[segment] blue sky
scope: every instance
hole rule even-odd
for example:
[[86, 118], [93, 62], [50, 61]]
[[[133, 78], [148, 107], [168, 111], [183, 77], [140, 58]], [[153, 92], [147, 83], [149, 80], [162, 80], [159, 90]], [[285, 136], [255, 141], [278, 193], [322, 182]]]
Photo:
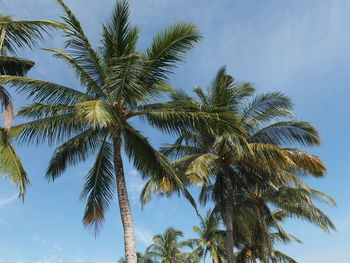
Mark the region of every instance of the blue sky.
[[[337, 225], [338, 232], [328, 235], [305, 223], [293, 221], [285, 227], [305, 242], [301, 245], [291, 245], [282, 249], [300, 262], [315, 263], [335, 262], [340, 263], [349, 262], [350, 208], [348, 186], [350, 182], [348, 171], [350, 142], [347, 137], [350, 127], [350, 106], [349, 102], [350, 64], [350, 0], [303, 0], [289, 1], [267, 0], [222, 0], [218, 1], [192, 0], [131, 0], [133, 23], [141, 26], [140, 48], [146, 47], [155, 33], [170, 23], [179, 20], [185, 20], [198, 25], [204, 37], [203, 41], [189, 54], [186, 64], [182, 64], [173, 77], [172, 86], [189, 91], [196, 85], [205, 86], [209, 83], [219, 67], [226, 63], [229, 72], [239, 80], [251, 82], [259, 92], [282, 91], [293, 99], [298, 119], [310, 121], [319, 129], [323, 139], [323, 146], [310, 150], [322, 157], [329, 169], [327, 177], [321, 180], [308, 180], [312, 186], [329, 194], [337, 200], [338, 209], [326, 209]], [[108, 212], [105, 226], [97, 239], [89, 232], [84, 230], [81, 221], [84, 206], [79, 200], [82, 179], [89, 167], [89, 162], [68, 170], [65, 175], [53, 184], [47, 184], [42, 178], [51, 153], [53, 149], [45, 146], [35, 147], [22, 147], [19, 151], [32, 181], [24, 204], [17, 199], [15, 189], [1, 178], [0, 185], [0, 263], [57, 263], [64, 262], [81, 263], [112, 263], [121, 257], [123, 252], [121, 226], [116, 199]], [[192, 235], [191, 229], [198, 221], [193, 210], [187, 202], [177, 197], [170, 199], [155, 199], [142, 210], [138, 201], [138, 195], [143, 183], [132, 166], [126, 162], [126, 170], [137, 235], [138, 250], [143, 251], [154, 234], [161, 232], [170, 226], [182, 229], [188, 237]], [[96, 43], [100, 33], [100, 24], [107, 19], [115, 0], [66, 0], [67, 4], [71, 7], [81, 21], [91, 39]], [[0, 0], [1, 12], [23, 19], [58, 19], [58, 15], [62, 14], [54, 0]], [[36, 61], [36, 67], [31, 71], [30, 76], [75, 87], [79, 87], [71, 73], [63, 64], [50, 57], [48, 53], [39, 50], [22, 54]], [[171, 139], [137, 123], [143, 131], [156, 146]], [[42, 43], [42, 47], [62, 48], [61, 38], [54, 38]], [[14, 95], [18, 106], [29, 103], [24, 97]]]

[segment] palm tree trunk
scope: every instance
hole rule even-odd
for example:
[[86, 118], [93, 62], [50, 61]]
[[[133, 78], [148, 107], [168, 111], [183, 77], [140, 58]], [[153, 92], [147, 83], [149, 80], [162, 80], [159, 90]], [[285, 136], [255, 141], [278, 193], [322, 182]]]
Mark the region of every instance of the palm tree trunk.
[[273, 245], [271, 239], [269, 235], [268, 228], [266, 222], [264, 210], [264, 205], [260, 204], [259, 205], [259, 212], [260, 222], [264, 235], [265, 240], [267, 247], [269, 255], [270, 260], [271, 258], [272, 263], [277, 263], [277, 259], [274, 250]]
[[223, 170], [224, 182], [225, 182], [227, 193], [225, 204], [225, 208], [226, 230], [226, 242], [227, 262], [230, 263], [234, 263], [235, 261], [233, 253], [234, 242], [233, 235], [233, 200], [234, 196], [232, 180], [231, 181], [229, 167], [224, 165]]
[[121, 131], [119, 127], [120, 126], [116, 126], [113, 133], [114, 155], [114, 164], [115, 168], [118, 198], [121, 218], [124, 232], [124, 241], [125, 255], [126, 263], [137, 263], [137, 257], [134, 226], [133, 223], [130, 205], [128, 197], [127, 189], [125, 180], [123, 164], [121, 154]]

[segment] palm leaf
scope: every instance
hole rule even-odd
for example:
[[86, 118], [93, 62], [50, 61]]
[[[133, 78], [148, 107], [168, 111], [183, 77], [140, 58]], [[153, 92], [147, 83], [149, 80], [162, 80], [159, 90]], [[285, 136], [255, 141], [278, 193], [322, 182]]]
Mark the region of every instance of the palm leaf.
[[0, 53], [4, 54], [9, 53], [16, 54], [18, 49], [27, 48], [32, 48], [38, 41], [42, 40], [45, 33], [47, 34], [49, 29], [60, 28], [64, 28], [63, 24], [56, 22], [47, 20], [27, 21], [15, 21], [10, 17], [0, 16]]
[[12, 181], [17, 188], [18, 186], [19, 192], [19, 196], [24, 197], [25, 192], [27, 187], [30, 183], [26, 173], [21, 162], [17, 153], [14, 148], [10, 139], [8, 135], [8, 131], [5, 129], [0, 129], [0, 173], [4, 175]]
[[184, 57], [183, 56], [188, 50], [192, 48], [195, 43], [199, 42], [201, 37], [195, 25], [183, 22], [178, 22], [167, 28], [155, 36], [150, 47], [146, 51], [147, 69], [153, 73], [151, 74], [161, 80], [166, 79], [168, 74], [173, 72], [171, 71], [179, 61], [183, 61]]
[[48, 167], [46, 173], [45, 177], [49, 180], [54, 180], [64, 172], [68, 166], [75, 165], [86, 160], [89, 156], [95, 152], [98, 147], [100, 138], [99, 136], [100, 130], [88, 129], [67, 141], [56, 149], [51, 159]]
[[54, 57], [61, 59], [71, 68], [73, 69], [76, 75], [80, 80], [81, 84], [87, 87], [87, 94], [91, 94], [91, 96], [98, 97], [106, 97], [106, 95], [93, 77], [79, 64], [77, 60], [68, 54], [63, 50], [57, 49], [43, 49], [48, 51], [52, 52]]
[[317, 131], [311, 124], [307, 122], [297, 121], [289, 121], [285, 122], [280, 122], [272, 124], [269, 126], [260, 130], [256, 133], [252, 135], [250, 139], [252, 142], [256, 142], [267, 143], [277, 145], [285, 145], [298, 144], [304, 146], [310, 146], [319, 145], [321, 141]]
[[74, 89], [69, 88], [64, 86], [49, 82], [31, 78], [15, 76], [0, 76], [0, 84], [8, 84], [14, 87], [17, 87], [17, 91], [28, 95], [28, 98], [31, 98], [37, 102], [50, 103], [54, 103], [67, 104], [72, 105], [78, 102], [85, 100], [92, 100], [97, 99], [87, 94]]
[[23, 76], [34, 66], [34, 62], [32, 61], [19, 58], [15, 57], [6, 57], [2, 56], [1, 58], [0, 56], [0, 75], [10, 75]]
[[[66, 42], [66, 46], [69, 51], [68, 51], [74, 59], [93, 79], [101, 88], [104, 84], [104, 73], [103, 68], [101, 64], [101, 59], [97, 52], [93, 49], [90, 43], [81, 26], [79, 21], [68, 7], [63, 0], [56, 0], [61, 5], [65, 12], [65, 16], [62, 17], [63, 20], [67, 25], [65, 32], [67, 40]], [[100, 95], [101, 90], [95, 90], [96, 93]]]
[[104, 140], [101, 146], [94, 165], [89, 172], [85, 179], [85, 184], [83, 190], [81, 194], [81, 198], [87, 201], [87, 202], [83, 219], [83, 222], [86, 227], [93, 227], [95, 234], [98, 234], [100, 228], [104, 220], [104, 216], [105, 212], [108, 207], [116, 188], [116, 183], [114, 173], [113, 158], [113, 154], [112, 145], [105, 140]]

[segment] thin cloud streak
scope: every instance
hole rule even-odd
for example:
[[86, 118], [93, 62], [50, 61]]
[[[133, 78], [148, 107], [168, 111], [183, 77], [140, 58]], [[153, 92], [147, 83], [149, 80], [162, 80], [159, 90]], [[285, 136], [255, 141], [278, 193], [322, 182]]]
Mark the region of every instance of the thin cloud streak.
[[1, 200], [0, 201], [0, 208], [1, 208], [9, 204], [18, 198], [18, 195], [16, 194], [8, 198]]

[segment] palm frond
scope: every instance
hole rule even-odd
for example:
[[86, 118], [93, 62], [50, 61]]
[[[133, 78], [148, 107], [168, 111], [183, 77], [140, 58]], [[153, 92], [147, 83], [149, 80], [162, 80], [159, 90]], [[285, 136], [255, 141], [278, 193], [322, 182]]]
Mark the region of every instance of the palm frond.
[[58, 147], [55, 151], [51, 159], [48, 167], [46, 173], [45, 177], [49, 180], [54, 180], [64, 172], [68, 166], [73, 166], [79, 163], [84, 161], [92, 154], [96, 151], [100, 143], [99, 143], [101, 139], [99, 135], [100, 130], [89, 129], [85, 131], [70, 139]]
[[106, 95], [102, 89], [96, 81], [93, 76], [92, 76], [78, 63], [77, 59], [74, 58], [68, 54], [63, 50], [57, 49], [46, 49], [48, 48], [44, 49], [44, 50], [52, 52], [54, 57], [58, 58], [62, 60], [71, 68], [72, 68], [76, 75], [80, 80], [80, 82], [83, 86], [87, 87], [87, 94], [88, 94], [95, 97], [100, 98], [106, 97]]
[[277, 145], [293, 145], [298, 144], [304, 146], [312, 146], [319, 145], [321, 142], [319, 135], [317, 131], [309, 122], [299, 121], [288, 121], [286, 122], [278, 122], [270, 125], [260, 130], [256, 133], [251, 136], [250, 139], [252, 142], [256, 142], [267, 143]]
[[[81, 67], [83, 69], [87, 72], [100, 87], [104, 86], [104, 73], [100, 57], [96, 51], [92, 47], [90, 43], [81, 26], [79, 21], [68, 7], [63, 0], [57, 0], [65, 12], [65, 16], [61, 17], [67, 26], [65, 30], [66, 38], [67, 38], [66, 45], [67, 51]], [[97, 93], [100, 91], [96, 90], [95, 92]]]
[[34, 62], [30, 60], [23, 59], [16, 57], [11, 57], [1, 56], [0, 59], [0, 75], [10, 75], [23, 76], [34, 66]]
[[66, 138], [70, 138], [83, 131], [85, 127], [77, 120], [75, 114], [62, 114], [52, 117], [48, 117], [32, 121], [15, 126], [11, 127], [11, 130], [14, 130], [17, 134], [19, 142], [24, 143], [34, 143], [38, 144], [44, 142], [48, 142], [49, 146], [56, 143], [62, 143]]
[[17, 153], [14, 148], [10, 139], [8, 135], [8, 131], [5, 129], [0, 129], [0, 173], [6, 176], [19, 190], [19, 196], [23, 198], [27, 187], [30, 183], [30, 182], [25, 171]]
[[291, 161], [290, 165], [291, 167], [296, 173], [298, 176], [308, 175], [316, 177], [323, 177], [327, 171], [325, 164], [321, 161], [319, 157], [297, 149], [284, 149], [283, 151], [288, 157]]
[[116, 188], [116, 183], [114, 173], [112, 145], [105, 140], [105, 139], [102, 144], [93, 167], [91, 169], [85, 179], [85, 184], [81, 194], [81, 198], [87, 201], [84, 215], [83, 222], [86, 227], [93, 227], [94, 233], [97, 235], [104, 220], [104, 215], [107, 208], [108, 208]]
[[87, 101], [79, 103], [75, 105], [78, 118], [82, 120], [82, 122], [90, 126], [95, 127], [105, 127], [112, 123], [119, 123], [119, 117], [116, 113], [117, 109], [112, 107], [111, 105], [107, 103], [103, 100], [93, 100], [91, 101]]
[[130, 14], [128, 1], [118, 1], [107, 24], [104, 25], [103, 42], [102, 51], [104, 55], [105, 59], [109, 60], [112, 58], [124, 56], [129, 54], [135, 51], [138, 33], [138, 29], [130, 27]]
[[26, 48], [32, 48], [38, 41], [43, 40], [44, 34], [48, 34], [50, 29], [59, 28], [64, 28], [63, 24], [56, 22], [47, 20], [27, 21], [16, 21], [10, 17], [0, 16], [0, 53], [4, 54], [8, 53], [15, 54], [19, 49]]
[[146, 58], [147, 62], [146, 66], [148, 71], [152, 72], [152, 75], [160, 80], [167, 79], [167, 75], [172, 72], [177, 63], [184, 60], [184, 54], [193, 47], [196, 43], [200, 41], [201, 37], [195, 25], [183, 22], [177, 22], [164, 30], [155, 36], [152, 42], [150, 47], [146, 51]]
[[46, 103], [55, 103], [72, 105], [78, 102], [86, 100], [92, 100], [97, 99], [87, 94], [74, 89], [69, 88], [64, 86], [49, 82], [31, 78], [15, 76], [0, 76], [0, 84], [7, 84], [13, 87], [16, 87], [18, 92], [25, 94], [27, 94], [28, 98], [31, 98], [37, 102]]
[[289, 98], [283, 94], [278, 92], [274, 92], [272, 93], [267, 93], [256, 96], [251, 103], [250, 103], [242, 109], [242, 118], [243, 122], [244, 122], [250, 126], [254, 126], [258, 123], [271, 121], [276, 118], [283, 117], [291, 117], [291, 112], [293, 105]]
[[142, 173], [144, 178], [149, 178], [153, 181], [145, 186], [148, 188], [141, 193], [148, 193], [147, 198], [142, 198], [142, 204], [145, 205], [144, 201], [148, 201], [151, 199], [149, 195], [152, 189], [159, 194], [169, 196], [175, 192], [180, 193], [181, 191], [194, 207], [197, 210], [196, 202], [185, 187], [183, 183], [175, 172], [173, 168], [164, 155], [155, 150], [149, 143], [147, 139], [129, 125], [125, 125], [123, 130], [124, 148], [129, 157], [133, 162], [135, 168]]
[[275, 251], [275, 254], [278, 259], [281, 263], [296, 263], [298, 262], [289, 256], [279, 251]]

